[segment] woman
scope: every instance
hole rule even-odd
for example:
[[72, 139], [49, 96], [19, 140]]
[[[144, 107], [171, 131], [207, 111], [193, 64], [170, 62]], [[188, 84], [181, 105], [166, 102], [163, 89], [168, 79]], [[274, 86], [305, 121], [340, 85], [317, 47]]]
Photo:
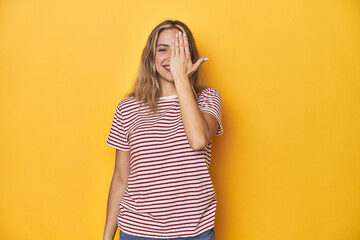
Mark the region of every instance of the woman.
[[151, 32], [143, 52], [137, 80], [133, 92], [118, 105], [107, 142], [109, 146], [116, 148], [116, 159], [114, 173], [109, 193], [104, 239], [113, 239], [118, 224], [120, 231], [120, 240], [161, 239], [182, 239], [211, 240], [215, 239], [213, 230], [216, 206], [216, 197], [208, 170], [210, 162], [211, 141], [214, 136], [222, 134], [221, 117], [221, 96], [217, 90], [199, 86], [199, 67], [207, 58], [200, 58], [192, 35], [188, 27], [183, 22], [167, 20], [161, 23]]

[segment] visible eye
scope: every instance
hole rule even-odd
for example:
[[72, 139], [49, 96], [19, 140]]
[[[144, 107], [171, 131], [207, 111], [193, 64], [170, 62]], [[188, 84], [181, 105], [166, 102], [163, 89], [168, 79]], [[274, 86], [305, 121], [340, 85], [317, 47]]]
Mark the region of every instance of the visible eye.
[[159, 47], [158, 52], [164, 52], [168, 50], [165, 48], [160, 48]]

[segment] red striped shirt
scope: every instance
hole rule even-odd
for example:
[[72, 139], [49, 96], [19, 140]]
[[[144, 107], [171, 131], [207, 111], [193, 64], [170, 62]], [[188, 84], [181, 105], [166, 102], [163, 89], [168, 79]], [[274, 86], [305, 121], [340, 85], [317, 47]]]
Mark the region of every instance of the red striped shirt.
[[[195, 151], [191, 148], [187, 139], [183, 125], [178, 98], [174, 96], [161, 97], [158, 101], [158, 113], [151, 115], [131, 96], [118, 104], [107, 142], [108, 145], [117, 149], [130, 152], [130, 174], [128, 180], [128, 185], [121, 202], [118, 217], [118, 225], [121, 230], [129, 234], [146, 237], [159, 238], [192, 237], [212, 228], [214, 224], [217, 200], [208, 169], [210, 164], [211, 156], [211, 141], [203, 150]], [[217, 135], [222, 134], [221, 115], [222, 100], [218, 90], [207, 88], [198, 95], [197, 103], [200, 111], [212, 114], [217, 120], [219, 124]]]

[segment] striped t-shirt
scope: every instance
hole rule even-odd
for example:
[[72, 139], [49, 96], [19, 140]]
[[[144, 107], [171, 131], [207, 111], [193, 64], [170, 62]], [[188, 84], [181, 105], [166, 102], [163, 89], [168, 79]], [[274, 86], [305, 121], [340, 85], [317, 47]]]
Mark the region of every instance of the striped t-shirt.
[[[146, 109], [139, 104], [132, 96], [120, 102], [117, 108], [107, 141], [108, 145], [117, 149], [130, 152], [130, 174], [128, 180], [128, 185], [121, 202], [118, 217], [118, 225], [121, 230], [128, 234], [146, 237], [159, 238], [188, 237], [195, 236], [214, 227], [215, 214], [217, 200], [208, 169], [210, 164], [211, 154], [211, 141], [203, 150], [195, 151], [191, 148], [186, 136], [182, 120], [178, 98], [174, 96], [159, 97], [158, 103], [158, 112], [154, 115], [149, 115]], [[198, 95], [197, 101], [200, 111], [212, 114], [220, 124], [216, 135], [222, 134], [221, 115], [221, 109], [222, 101], [219, 92], [214, 89], [207, 88]]]

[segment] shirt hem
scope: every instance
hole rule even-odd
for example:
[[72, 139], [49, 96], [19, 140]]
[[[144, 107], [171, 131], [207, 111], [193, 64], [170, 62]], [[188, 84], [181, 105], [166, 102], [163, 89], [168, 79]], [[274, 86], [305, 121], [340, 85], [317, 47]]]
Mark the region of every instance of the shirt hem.
[[121, 230], [120, 226], [118, 226], [120, 231], [121, 231], [129, 235], [140, 237], [150, 238], [155, 239], [165, 239], [180, 238], [184, 238], [195, 237], [205, 232], [214, 228], [214, 224], [211, 226], [206, 228], [195, 234], [188, 235], [184, 235], [166, 236], [162, 237], [150, 235], [145, 235], [130, 233], [126, 231], [122, 230]]
[[125, 151], [129, 152], [130, 150], [131, 149], [120, 148], [114, 145], [107, 142], [106, 143], [107, 145], [114, 148], [118, 150]]

